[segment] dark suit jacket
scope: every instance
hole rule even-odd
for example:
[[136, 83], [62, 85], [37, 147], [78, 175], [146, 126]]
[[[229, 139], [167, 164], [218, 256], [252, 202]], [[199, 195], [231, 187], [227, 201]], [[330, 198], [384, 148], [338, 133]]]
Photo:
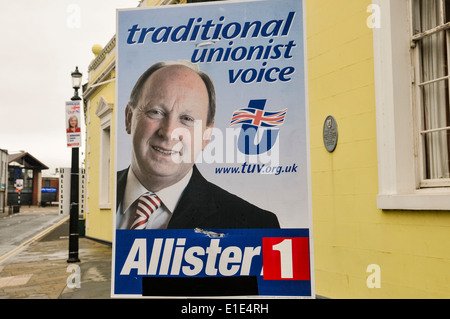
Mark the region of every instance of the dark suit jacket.
[[[209, 182], [203, 177], [194, 164], [192, 176], [182, 195], [178, 204], [168, 225], [168, 229], [193, 229], [197, 227], [204, 229], [224, 229], [247, 228], [281, 228], [276, 215], [268, 211], [261, 209]], [[127, 177], [128, 169], [126, 169], [117, 173], [117, 209], [123, 200]]]

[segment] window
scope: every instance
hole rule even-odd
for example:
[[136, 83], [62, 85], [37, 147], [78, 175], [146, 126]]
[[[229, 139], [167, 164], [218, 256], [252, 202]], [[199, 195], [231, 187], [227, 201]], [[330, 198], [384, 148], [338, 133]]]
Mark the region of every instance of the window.
[[449, 95], [450, 91], [449, 84], [450, 36], [450, 0], [412, 0], [412, 40], [414, 52], [416, 101], [418, 116], [418, 145], [421, 170], [421, 180], [420, 187], [433, 187], [450, 186], [450, 106]]
[[99, 209], [111, 209], [111, 200], [110, 195], [112, 187], [110, 175], [111, 173], [111, 134], [110, 129], [112, 116], [113, 104], [107, 102], [105, 98], [101, 97], [96, 110], [96, 114], [100, 119], [100, 134], [99, 179]]
[[99, 189], [100, 204], [101, 208], [110, 208], [110, 193], [111, 189], [110, 174], [111, 173], [110, 168], [110, 142], [111, 144], [110, 135], [110, 126], [103, 128], [101, 128], [100, 143], [101, 144], [100, 149], [100, 191]]
[[373, 4], [379, 6], [381, 14], [380, 28], [373, 28], [375, 85], [377, 125], [378, 165], [378, 178], [379, 192], [377, 198], [377, 208], [385, 210], [449, 210], [450, 183], [449, 148], [450, 133], [449, 108], [449, 79], [448, 62], [450, 58], [450, 22], [450, 1], [442, 0], [373, 0]]

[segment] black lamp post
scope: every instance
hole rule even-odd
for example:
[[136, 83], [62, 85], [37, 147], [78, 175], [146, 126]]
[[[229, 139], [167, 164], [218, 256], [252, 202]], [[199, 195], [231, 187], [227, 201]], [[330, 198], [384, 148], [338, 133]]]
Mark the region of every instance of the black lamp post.
[[[78, 228], [79, 210], [79, 147], [72, 147], [71, 174], [71, 185], [70, 208], [69, 242], [69, 257], [67, 261], [68, 263], [79, 262], [78, 254], [79, 244], [79, 232]], [[77, 66], [75, 71], [71, 73], [72, 81], [72, 86], [74, 90], [74, 96], [70, 99], [74, 102], [82, 99], [78, 96], [78, 91], [81, 86], [82, 79], [82, 75], [79, 71]]]

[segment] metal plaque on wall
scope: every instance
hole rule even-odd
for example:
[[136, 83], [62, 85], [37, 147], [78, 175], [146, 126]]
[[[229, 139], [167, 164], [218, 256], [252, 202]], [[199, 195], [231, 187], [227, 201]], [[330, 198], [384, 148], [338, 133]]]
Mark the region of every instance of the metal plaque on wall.
[[333, 116], [328, 116], [325, 121], [324, 123], [323, 130], [323, 139], [325, 147], [326, 148], [328, 152], [332, 152], [336, 149], [338, 138], [338, 130], [336, 121]]

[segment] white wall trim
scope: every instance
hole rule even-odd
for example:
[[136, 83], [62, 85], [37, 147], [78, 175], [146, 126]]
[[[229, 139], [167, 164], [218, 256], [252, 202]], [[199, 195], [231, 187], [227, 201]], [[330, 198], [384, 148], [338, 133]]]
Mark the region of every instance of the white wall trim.
[[417, 144], [415, 138], [415, 111], [413, 97], [413, 64], [410, 49], [410, 0], [374, 0], [372, 4], [379, 5], [381, 14], [381, 28], [374, 28], [374, 56], [376, 103], [379, 193], [377, 197], [378, 209], [393, 210], [450, 210], [450, 188], [440, 188], [423, 190], [419, 189], [420, 177], [417, 168]]

